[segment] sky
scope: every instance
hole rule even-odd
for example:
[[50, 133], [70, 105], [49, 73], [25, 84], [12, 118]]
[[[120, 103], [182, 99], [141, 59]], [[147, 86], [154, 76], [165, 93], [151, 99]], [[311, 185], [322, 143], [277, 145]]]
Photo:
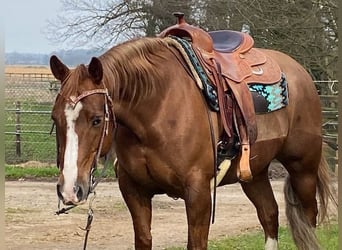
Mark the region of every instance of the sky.
[[37, 53], [48, 54], [61, 48], [57, 45], [53, 45], [45, 36], [42, 31], [47, 25], [47, 20], [50, 19], [55, 18], [60, 11], [61, 5], [60, 0], [10, 0], [2, 4], [2, 19], [4, 23], [4, 27], [3, 28], [4, 32], [5, 52]]

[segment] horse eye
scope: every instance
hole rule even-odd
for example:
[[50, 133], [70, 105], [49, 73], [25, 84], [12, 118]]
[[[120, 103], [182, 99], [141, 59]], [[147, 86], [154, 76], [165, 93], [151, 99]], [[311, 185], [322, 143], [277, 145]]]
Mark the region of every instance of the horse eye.
[[93, 117], [95, 118], [92, 120], [92, 126], [98, 126], [101, 122], [101, 118], [96, 116], [97, 117]]

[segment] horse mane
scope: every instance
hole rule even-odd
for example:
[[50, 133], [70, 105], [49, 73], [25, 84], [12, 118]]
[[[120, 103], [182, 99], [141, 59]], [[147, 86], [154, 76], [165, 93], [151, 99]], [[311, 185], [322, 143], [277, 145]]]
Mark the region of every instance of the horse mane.
[[160, 38], [149, 38], [145, 37], [127, 41], [116, 46], [109, 50], [99, 57], [103, 66], [104, 76], [104, 82], [107, 87], [113, 94], [115, 99], [122, 101], [127, 101], [131, 105], [136, 105], [144, 98], [154, 95], [163, 85], [163, 74], [167, 57], [166, 48], [168, 47], [167, 43]]

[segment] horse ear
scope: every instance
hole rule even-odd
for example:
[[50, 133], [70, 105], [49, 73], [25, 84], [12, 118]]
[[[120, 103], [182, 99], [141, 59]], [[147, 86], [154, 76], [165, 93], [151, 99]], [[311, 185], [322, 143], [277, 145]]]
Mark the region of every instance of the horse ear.
[[99, 84], [102, 80], [103, 74], [103, 69], [101, 61], [96, 57], [92, 57], [91, 61], [88, 67], [88, 71], [91, 77], [94, 79], [95, 83]]
[[50, 58], [50, 68], [52, 72], [56, 79], [61, 80], [59, 81], [63, 82], [69, 73], [69, 68], [60, 61], [57, 56], [53, 55]]

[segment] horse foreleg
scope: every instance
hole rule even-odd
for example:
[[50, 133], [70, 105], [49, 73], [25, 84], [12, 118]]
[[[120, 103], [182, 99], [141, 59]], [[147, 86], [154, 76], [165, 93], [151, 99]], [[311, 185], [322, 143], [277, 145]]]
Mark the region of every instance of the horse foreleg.
[[135, 237], [135, 249], [148, 250], [152, 249], [151, 221], [152, 215], [152, 207], [151, 203], [152, 197], [151, 195], [143, 191], [144, 189], [138, 186], [127, 177], [120, 176], [119, 180], [119, 184], [121, 192], [130, 212], [133, 222], [134, 231]]
[[268, 178], [268, 167], [263, 172], [256, 176], [254, 176], [252, 182], [242, 182], [241, 185], [245, 193], [249, 199], [254, 205], [256, 209], [259, 220], [263, 228], [265, 236], [265, 250], [274, 250], [278, 249], [278, 228], [279, 224], [278, 219], [278, 206], [274, 196], [272, 188], [270, 182]]
[[185, 195], [184, 197], [186, 209], [188, 224], [188, 242], [187, 249], [195, 250], [202, 250], [207, 249], [208, 237], [210, 220], [211, 206], [211, 199], [210, 194], [209, 181], [205, 182], [199, 173], [198, 174], [194, 174], [189, 178], [188, 178], [185, 190]]

